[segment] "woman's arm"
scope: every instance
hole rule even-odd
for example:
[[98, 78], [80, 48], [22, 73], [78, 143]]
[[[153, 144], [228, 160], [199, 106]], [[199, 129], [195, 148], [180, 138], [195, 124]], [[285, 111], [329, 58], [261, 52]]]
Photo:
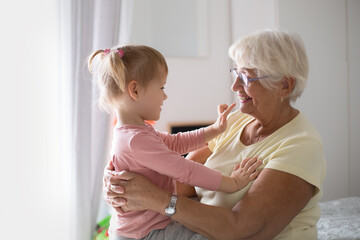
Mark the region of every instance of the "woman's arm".
[[204, 205], [189, 201], [188, 199], [180, 198], [177, 205], [177, 212], [173, 217], [174, 220], [179, 222], [191, 229], [204, 235], [212, 239], [271, 239], [281, 232], [290, 222], [306, 205], [313, 195], [315, 187], [296, 176], [280, 171], [268, 169], [264, 169], [242, 200], [239, 201], [231, 211], [223, 208]]
[[[176, 212], [172, 218], [194, 231], [198, 232], [211, 239], [271, 239], [281, 232], [290, 222], [305, 206], [311, 198], [314, 192], [315, 187], [296, 176], [280, 171], [268, 169], [264, 169], [242, 200], [239, 201], [232, 210], [227, 209], [220, 207], [205, 205], [182, 196], [179, 197], [176, 207]], [[118, 197], [113, 200], [121, 205], [120, 201], [127, 200], [127, 204], [123, 206], [124, 211], [150, 209], [158, 212], [164, 215], [164, 209], [168, 205], [170, 198], [170, 194], [158, 187], [142, 176], [127, 172], [123, 172], [121, 177], [126, 180], [131, 180], [125, 182], [115, 178], [111, 178], [112, 185], [122, 185], [125, 189], [125, 193], [121, 194], [117, 194], [111, 191], [106, 192], [109, 198]]]

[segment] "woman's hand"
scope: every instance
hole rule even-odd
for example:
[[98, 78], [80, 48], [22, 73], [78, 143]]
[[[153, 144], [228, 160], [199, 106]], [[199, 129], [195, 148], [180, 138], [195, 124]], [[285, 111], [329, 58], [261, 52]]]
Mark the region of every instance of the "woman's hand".
[[170, 199], [171, 194], [162, 189], [146, 178], [141, 175], [126, 171], [123, 171], [118, 173], [113, 171], [114, 170], [111, 161], [107, 166], [104, 172], [104, 194], [106, 202], [120, 212], [125, 212], [133, 210], [145, 210], [150, 209], [164, 214], [164, 210]]
[[[120, 185], [111, 185], [110, 181], [113, 176], [114, 178], [119, 175], [119, 173], [114, 171], [116, 170], [115, 169], [111, 160], [107, 165], [104, 170], [103, 181], [103, 193], [105, 201], [110, 205], [117, 211], [122, 212], [121, 206], [126, 204], [126, 199], [122, 198], [120, 194], [124, 193], [124, 188]], [[119, 176], [118, 179], [120, 180]]]

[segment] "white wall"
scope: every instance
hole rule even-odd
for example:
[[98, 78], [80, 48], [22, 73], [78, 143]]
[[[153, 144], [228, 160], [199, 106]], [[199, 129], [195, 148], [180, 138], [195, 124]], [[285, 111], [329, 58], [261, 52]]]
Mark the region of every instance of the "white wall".
[[359, 140], [360, 133], [358, 128], [360, 109], [360, 103], [359, 99], [360, 89], [356, 79], [359, 73], [359, 53], [360, 49], [356, 40], [360, 38], [359, 23], [354, 18], [360, 13], [360, 1], [330, 0], [312, 1], [279, 0], [279, 18], [280, 28], [284, 30], [296, 31], [302, 35], [306, 44], [310, 62], [310, 69], [309, 84], [298, 105], [318, 129], [323, 138], [325, 153], [328, 165], [327, 176], [324, 186], [324, 200], [355, 195], [360, 196], [359, 175], [360, 171], [359, 164], [360, 159]]
[[65, 191], [63, 183], [62, 161], [59, 157], [58, 132], [58, 123], [59, 114], [56, 107], [58, 102], [58, 37], [57, 0], [37, 0], [31, 1], [22, 0], [18, 1], [0, 1], [0, 27], [1, 31], [0, 46], [1, 85], [0, 104], [1, 113], [0, 136], [0, 159], [1, 163], [0, 172], [0, 180], [1, 198], [0, 211], [1, 239], [29, 239], [33, 240], [46, 239], [69, 239], [67, 233], [68, 219], [66, 213], [67, 209], [64, 195]]
[[167, 58], [169, 69], [169, 73], [165, 90], [169, 98], [165, 101], [160, 120], [156, 123], [155, 127], [159, 130], [163, 131], [167, 130], [167, 124], [171, 122], [206, 122], [216, 120], [217, 114], [216, 108], [218, 104], [233, 102], [230, 88], [231, 84], [229, 72], [230, 61], [227, 55], [227, 51], [230, 44], [230, 10], [229, 1], [208, 1], [209, 21], [209, 56], [201, 58]]
[[360, 120], [360, 83], [359, 79], [360, 73], [360, 29], [359, 25], [360, 21], [360, 1], [356, 0], [347, 0], [347, 6], [348, 36], [348, 70], [349, 74], [348, 81], [348, 100], [349, 104], [348, 108], [349, 112], [349, 137], [350, 143], [349, 147], [350, 151], [350, 194], [353, 195], [360, 196], [360, 130], [359, 126]]

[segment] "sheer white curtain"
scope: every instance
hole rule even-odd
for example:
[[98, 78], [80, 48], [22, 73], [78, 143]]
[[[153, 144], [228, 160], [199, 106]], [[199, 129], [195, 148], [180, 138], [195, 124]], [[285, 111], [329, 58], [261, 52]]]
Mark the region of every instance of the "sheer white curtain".
[[130, 24], [128, 20], [122, 21], [121, 12], [125, 12], [124, 17], [131, 19], [130, 7], [127, 11], [121, 10], [122, 6], [130, 3], [126, 1], [114, 0], [59, 0], [60, 10], [60, 18], [61, 86], [61, 120], [63, 160], [68, 161], [69, 173], [68, 178], [69, 194], [68, 198], [70, 209], [71, 239], [82, 240], [91, 239], [95, 227], [101, 194], [103, 168], [108, 158], [111, 118], [99, 109], [97, 103], [97, 95], [96, 86], [93, 82], [86, 65], [86, 57], [94, 50], [99, 48], [106, 49], [118, 44], [120, 26], [124, 28], [121, 32], [122, 41], [126, 41]]

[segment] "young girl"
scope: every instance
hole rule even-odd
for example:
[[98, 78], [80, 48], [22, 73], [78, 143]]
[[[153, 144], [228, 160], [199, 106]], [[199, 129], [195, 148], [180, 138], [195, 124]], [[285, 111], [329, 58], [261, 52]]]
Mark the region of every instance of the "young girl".
[[180, 154], [186, 153], [205, 146], [207, 142], [226, 130], [227, 123], [226, 118], [235, 105], [233, 103], [229, 108], [225, 104], [218, 107], [219, 116], [215, 123], [207, 127], [193, 131], [173, 135], [156, 131], [151, 125], [147, 124], [145, 120], [159, 120], [161, 108], [167, 97], [164, 91], [168, 70], [166, 62], [161, 53], [151, 47], [143, 46], [126, 46], [116, 49], [97, 50], [90, 55], [88, 64], [91, 72], [93, 59], [99, 55], [98, 72], [98, 83], [100, 91], [99, 105], [110, 111], [114, 109], [117, 119], [117, 123], [114, 129], [112, 148], [112, 160], [116, 171], [127, 170], [142, 174], [164, 189], [174, 193], [165, 216], [159, 214], [153, 211], [135, 211], [123, 213], [116, 212], [112, 217], [109, 230], [110, 239], [126, 239], [130, 238], [139, 239], [143, 238], [153, 230], [165, 228], [171, 221], [170, 217], [174, 214], [176, 201], [174, 180], [207, 189], [229, 193], [235, 192], [246, 186], [249, 182], [257, 177], [259, 173], [256, 169], [262, 163], [253, 159], [236, 166], [230, 177], [224, 176], [219, 172], [208, 168], [198, 163], [183, 158]]

